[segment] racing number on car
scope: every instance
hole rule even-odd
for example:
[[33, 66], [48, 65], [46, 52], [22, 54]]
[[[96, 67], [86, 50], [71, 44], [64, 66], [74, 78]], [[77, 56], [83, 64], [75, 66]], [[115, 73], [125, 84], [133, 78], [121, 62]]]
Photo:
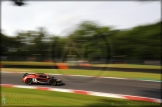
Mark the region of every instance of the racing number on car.
[[33, 78], [33, 82], [37, 82], [36, 78]]

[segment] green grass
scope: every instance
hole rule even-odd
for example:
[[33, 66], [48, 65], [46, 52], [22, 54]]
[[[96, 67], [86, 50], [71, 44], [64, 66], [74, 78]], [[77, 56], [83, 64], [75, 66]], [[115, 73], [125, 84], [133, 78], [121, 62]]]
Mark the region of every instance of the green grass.
[[1, 61], [1, 64], [8, 65], [41, 65], [39, 66], [44, 65], [51, 65], [52, 66], [56, 64], [52, 62], [27, 62], [13, 61]]
[[65, 70], [55, 69], [28, 69], [30, 68], [26, 69], [20, 69], [6, 68], [2, 68], [1, 71], [19, 72], [29, 72], [42, 73], [46, 73], [61, 74], [77, 75], [97, 76], [115, 77], [130, 78], [139, 78], [156, 80], [161, 80], [161, 74], [148, 73], [132, 72], [126, 72], [114, 71], [110, 71], [94, 70], [86, 70], [70, 69]]
[[161, 69], [161, 66], [153, 65], [145, 65], [131, 64], [95, 64], [91, 66], [105, 67], [110, 67], [123, 68], [134, 68], [147, 69]]
[[[124, 68], [133, 68], [148, 69], [161, 69], [161, 66], [151, 65], [144, 65], [130, 64], [93, 64], [90, 66], [104, 67], [109, 67]], [[48, 65], [53, 66], [56, 64], [52, 62], [25, 62], [11, 61], [2, 61], [1, 63], [5, 65], [41, 65], [39, 66], [44, 65]], [[67, 64], [72, 66], [74, 64]]]
[[49, 91], [36, 90], [32, 89], [12, 88], [8, 88], [2, 87], [1, 90], [2, 88], [1, 92], [7, 96], [5, 96], [6, 100], [6, 106], [12, 106], [10, 105], [19, 106], [37, 106], [41, 107], [46, 106], [50, 106], [57, 107], [61, 106], [78, 107], [104, 107], [102, 106], [109, 107], [148, 107], [160, 107], [160, 104], [158, 103], [143, 102], [137, 101], [130, 101], [122, 99], [109, 98], [103, 97], [94, 96], [82, 95], [78, 95], [70, 93], [57, 92]]

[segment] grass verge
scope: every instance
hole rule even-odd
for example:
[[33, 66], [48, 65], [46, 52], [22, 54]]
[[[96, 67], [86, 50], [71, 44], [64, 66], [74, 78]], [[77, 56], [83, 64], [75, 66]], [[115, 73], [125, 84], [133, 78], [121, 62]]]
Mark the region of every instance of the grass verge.
[[99, 76], [112, 77], [129, 78], [144, 79], [157, 80], [161, 80], [161, 74], [148, 73], [132, 72], [126, 72], [114, 71], [110, 71], [94, 70], [86, 70], [70, 69], [65, 70], [55, 69], [27, 69], [29, 68], [25, 69], [21, 69], [7, 68], [2, 68], [1, 71], [17, 72], [29, 72], [42, 73], [46, 73], [61, 74], [77, 75], [95, 76]]
[[102, 106], [109, 107], [124, 107], [122, 106], [129, 107], [153, 107], [160, 107], [160, 104], [158, 103], [143, 102], [137, 101], [130, 101], [122, 99], [108, 98], [95, 96], [81, 95], [78, 94], [78, 95], [71, 93], [54, 92], [50, 91], [37, 90], [31, 89], [13, 88], [7, 88], [3, 87], [0, 89], [2, 89], [1, 91], [4, 96], [5, 93], [5, 100], [6, 98], [5, 105], [8, 106], [40, 106], [38, 107], [46, 106], [50, 106], [57, 107], [61, 106], [78, 107], [104, 107]]
[[132, 68], [145, 69], [161, 69], [161, 66], [153, 65], [145, 65], [131, 64], [95, 64], [91, 66], [105, 67], [109, 67], [122, 68]]
[[[151, 65], [145, 65], [131, 64], [93, 64], [90, 66], [104, 67], [109, 67], [124, 68], [133, 68], [148, 69], [161, 69], [161, 66]], [[11, 61], [2, 61], [1, 64], [8, 65], [41, 65], [39, 66], [44, 65], [48, 65], [52, 66], [53, 65], [54, 67], [55, 63], [51, 62], [25, 62]], [[68, 64], [72, 66], [74, 64]]]

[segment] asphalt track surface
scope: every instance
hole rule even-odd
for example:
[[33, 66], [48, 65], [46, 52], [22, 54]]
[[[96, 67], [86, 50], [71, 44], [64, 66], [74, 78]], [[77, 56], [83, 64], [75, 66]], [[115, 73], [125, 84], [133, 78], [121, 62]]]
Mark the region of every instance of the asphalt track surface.
[[[61, 79], [66, 84], [62, 86], [38, 85], [33, 85], [35, 86], [48, 87], [56, 88], [73, 89], [91, 91], [102, 92], [119, 94], [130, 95], [139, 96], [156, 98], [161, 99], [161, 83], [159, 82], [141, 81], [132, 80], [116, 79], [103, 78], [79, 77], [74, 77], [57, 75], [54, 77]], [[10, 73], [1, 73], [1, 84], [5, 84], [22, 85], [27, 85], [22, 82], [22, 74]]]

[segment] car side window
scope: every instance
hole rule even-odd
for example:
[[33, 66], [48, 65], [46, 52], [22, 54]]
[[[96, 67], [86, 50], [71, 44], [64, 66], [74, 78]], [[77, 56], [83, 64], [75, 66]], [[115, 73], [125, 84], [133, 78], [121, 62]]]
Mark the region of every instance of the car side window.
[[38, 76], [41, 78], [46, 78], [46, 76], [42, 75]]

